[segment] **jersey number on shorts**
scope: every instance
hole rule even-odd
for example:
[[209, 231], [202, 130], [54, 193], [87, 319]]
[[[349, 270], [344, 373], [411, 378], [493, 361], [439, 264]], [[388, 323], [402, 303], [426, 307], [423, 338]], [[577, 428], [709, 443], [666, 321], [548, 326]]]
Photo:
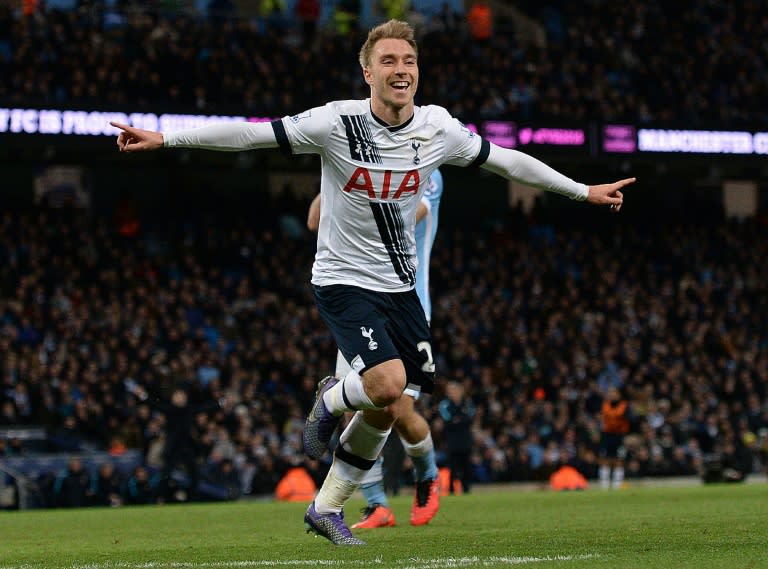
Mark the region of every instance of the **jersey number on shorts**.
[[434, 363], [431, 345], [428, 341], [422, 341], [417, 344], [417, 348], [420, 352], [422, 351], [426, 352], [427, 359], [421, 367], [422, 371], [429, 373], [435, 373], [435, 365]]

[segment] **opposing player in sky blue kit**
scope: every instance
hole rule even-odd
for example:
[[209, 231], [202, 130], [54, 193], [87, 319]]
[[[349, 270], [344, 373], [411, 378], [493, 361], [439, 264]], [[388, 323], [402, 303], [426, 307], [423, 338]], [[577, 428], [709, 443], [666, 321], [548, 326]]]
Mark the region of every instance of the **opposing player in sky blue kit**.
[[[408, 456], [413, 464], [416, 486], [410, 517], [411, 525], [425, 525], [435, 516], [439, 508], [439, 482], [433, 442], [428, 422], [416, 411], [414, 401], [420, 393], [407, 389], [403, 393], [412, 397], [403, 397], [394, 427]], [[429, 323], [431, 323], [431, 299], [429, 291], [429, 271], [431, 251], [437, 231], [440, 203], [443, 191], [443, 178], [440, 170], [435, 170], [430, 177], [418, 208], [416, 216], [415, 241], [418, 261], [416, 279], [416, 291]], [[383, 483], [383, 460], [381, 456], [361, 481], [361, 491], [366, 500], [366, 507], [360, 520], [351, 529], [367, 529], [394, 526], [397, 520], [389, 506]], [[320, 212], [320, 195], [311, 203], [306, 224], [311, 231], [317, 232], [319, 228]], [[339, 350], [334, 377], [343, 378], [352, 370]]]
[[341, 434], [328, 475], [304, 517], [305, 527], [339, 545], [359, 545], [365, 542], [353, 535], [344, 520], [343, 506], [375, 463], [397, 417], [405, 388], [430, 394], [433, 390], [434, 366], [429, 325], [414, 288], [416, 281], [415, 223], [418, 204], [431, 174], [443, 164], [483, 168], [506, 178], [618, 211], [623, 203], [622, 189], [635, 179], [590, 186], [575, 182], [531, 156], [495, 145], [472, 132], [440, 106], [414, 104], [419, 77], [417, 47], [411, 25], [394, 19], [371, 29], [358, 57], [370, 92], [370, 99], [337, 101], [268, 123], [227, 123], [167, 133], [148, 131], [112, 122], [120, 130], [116, 143], [121, 152], [145, 151], [167, 147], [187, 147], [229, 151], [278, 147], [290, 154], [316, 153], [321, 157], [321, 214], [312, 279], [317, 309], [332, 332], [337, 345], [353, 369], [343, 378], [327, 377], [319, 383], [315, 403], [304, 425], [304, 450], [312, 458], [325, 452], [344, 412], [359, 411]]

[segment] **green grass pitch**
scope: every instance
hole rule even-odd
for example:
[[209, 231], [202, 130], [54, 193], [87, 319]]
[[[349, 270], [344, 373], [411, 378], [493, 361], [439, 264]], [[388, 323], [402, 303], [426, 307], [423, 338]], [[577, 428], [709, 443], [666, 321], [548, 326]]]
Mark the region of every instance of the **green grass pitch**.
[[[440, 513], [428, 526], [413, 528], [408, 525], [409, 496], [391, 499], [398, 522], [397, 527], [355, 532], [369, 543], [362, 547], [338, 547], [304, 532], [302, 519], [306, 505], [250, 501], [232, 503], [130, 507], [112, 509], [54, 510], [0, 513], [0, 569], [114, 569], [312, 567], [427, 569], [444, 567], [620, 568], [644, 569], [717, 568], [768, 568], [768, 483], [730, 486], [718, 485], [681, 488], [631, 488], [620, 491], [551, 492], [504, 489], [443, 498]], [[349, 523], [354, 523], [363, 502], [355, 497], [346, 509]]]

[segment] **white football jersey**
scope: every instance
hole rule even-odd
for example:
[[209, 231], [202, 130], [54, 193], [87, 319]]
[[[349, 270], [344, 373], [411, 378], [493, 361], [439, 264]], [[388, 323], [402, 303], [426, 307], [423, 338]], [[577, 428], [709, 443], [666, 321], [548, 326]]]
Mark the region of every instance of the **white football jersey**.
[[371, 113], [370, 100], [335, 101], [273, 123], [276, 138], [283, 150], [294, 154], [315, 153], [320, 155], [322, 164], [320, 220], [316, 255], [312, 273], [312, 283], [316, 285], [346, 284], [383, 292], [400, 292], [412, 289], [415, 285], [417, 261], [414, 231], [417, 207], [432, 173], [444, 163], [462, 166], [481, 165], [488, 156], [490, 145], [439, 106], [416, 106], [412, 119], [396, 127], [389, 126]]

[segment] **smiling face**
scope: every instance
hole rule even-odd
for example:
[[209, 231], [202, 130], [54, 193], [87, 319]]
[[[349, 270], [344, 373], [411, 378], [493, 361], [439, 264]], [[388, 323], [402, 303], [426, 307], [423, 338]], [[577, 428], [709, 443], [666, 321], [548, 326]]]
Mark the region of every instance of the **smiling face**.
[[371, 108], [376, 115], [390, 124], [397, 125], [410, 118], [413, 113], [414, 98], [418, 84], [419, 74], [416, 51], [407, 41], [402, 39], [385, 38], [379, 40], [373, 45], [368, 64], [363, 68], [364, 78], [371, 88]]

